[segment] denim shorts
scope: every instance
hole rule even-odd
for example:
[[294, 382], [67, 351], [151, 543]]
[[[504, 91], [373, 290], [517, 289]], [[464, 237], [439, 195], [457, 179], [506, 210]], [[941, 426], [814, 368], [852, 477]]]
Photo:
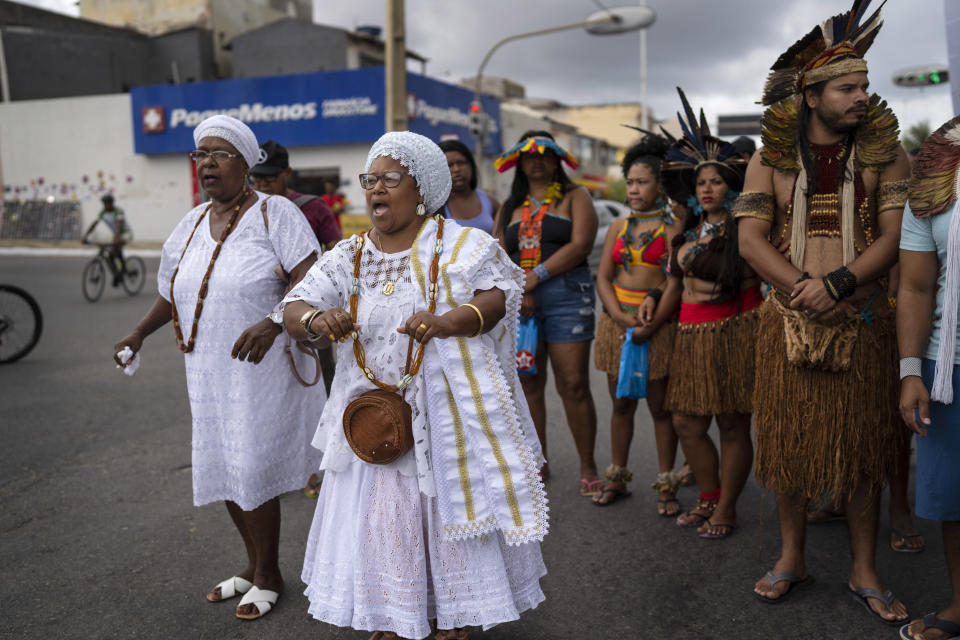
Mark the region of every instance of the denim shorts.
[[[947, 405], [933, 401], [929, 404], [931, 424], [926, 427], [928, 434], [926, 438], [916, 437], [917, 454], [916, 475], [916, 515], [924, 519], [944, 521], [960, 521], [960, 465], [956, 464], [960, 456], [960, 404], [956, 399], [960, 392], [960, 366], [953, 366], [952, 378], [955, 400], [953, 404]], [[925, 358], [922, 363], [922, 380], [929, 390], [932, 386], [935, 370], [935, 362]]]
[[594, 279], [588, 267], [583, 266], [556, 276], [541, 284], [535, 289], [536, 303], [535, 317], [539, 325], [539, 340], [548, 343], [570, 343], [593, 340], [595, 333], [595, 286]]

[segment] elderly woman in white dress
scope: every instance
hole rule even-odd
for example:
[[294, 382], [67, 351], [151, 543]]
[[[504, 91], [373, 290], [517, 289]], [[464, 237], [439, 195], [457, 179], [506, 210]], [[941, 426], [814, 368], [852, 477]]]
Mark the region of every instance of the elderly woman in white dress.
[[293, 377], [284, 349], [278, 306], [286, 286], [273, 270], [278, 263], [297, 282], [309, 269], [321, 251], [302, 213], [287, 198], [267, 196], [248, 188], [248, 168], [256, 163], [260, 152], [254, 133], [239, 120], [218, 114], [201, 122], [194, 131], [197, 178], [211, 200], [193, 209], [182, 219], [164, 245], [158, 276], [159, 296], [131, 334], [116, 344], [115, 354], [127, 347], [137, 353], [146, 337], [173, 319], [177, 345], [183, 351], [193, 424], [192, 447], [193, 500], [196, 506], [223, 500], [246, 548], [246, 564], [232, 577], [216, 585], [205, 597], [215, 603], [245, 593], [235, 614], [249, 620], [267, 614], [284, 587], [277, 560], [280, 522], [279, 494], [302, 487], [304, 478], [317, 468], [320, 455], [308, 444], [325, 402], [323, 386], [304, 388]]
[[[522, 273], [489, 235], [434, 216], [448, 198], [451, 180], [444, 153], [428, 138], [408, 132], [386, 133], [371, 149], [361, 179], [373, 228], [327, 251], [284, 300], [284, 322], [293, 338], [340, 343], [332, 391], [313, 442], [323, 453], [325, 476], [308, 541], [303, 573], [312, 616], [331, 624], [375, 632], [371, 638], [426, 638], [435, 619], [438, 638], [467, 638], [466, 626], [487, 627], [512, 620], [544, 599], [538, 581], [545, 573], [539, 545], [548, 528], [546, 499], [538, 471], [543, 460], [514, 364]], [[378, 447], [365, 451], [358, 443], [371, 424], [353, 420], [353, 408], [374, 390], [398, 390], [396, 404], [409, 404], [412, 448], [385, 447], [397, 459], [385, 464], [370, 463]]]

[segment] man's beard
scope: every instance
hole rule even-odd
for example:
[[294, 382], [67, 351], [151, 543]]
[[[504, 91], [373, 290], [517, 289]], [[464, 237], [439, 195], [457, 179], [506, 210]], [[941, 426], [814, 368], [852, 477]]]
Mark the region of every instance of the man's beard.
[[856, 129], [864, 122], [866, 115], [865, 111], [856, 113], [856, 121], [853, 122], [845, 120], [850, 111], [842, 113], [823, 111], [818, 111], [817, 114], [822, 123], [828, 128], [837, 133], [847, 133]]

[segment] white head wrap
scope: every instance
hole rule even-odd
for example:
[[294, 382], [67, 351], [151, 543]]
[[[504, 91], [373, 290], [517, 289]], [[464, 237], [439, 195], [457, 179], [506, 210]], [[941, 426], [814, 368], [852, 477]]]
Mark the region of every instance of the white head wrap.
[[375, 142], [368, 155], [364, 171], [368, 172], [375, 158], [385, 156], [395, 158], [406, 169], [416, 182], [428, 213], [433, 214], [443, 206], [449, 197], [452, 181], [445, 155], [438, 145], [425, 136], [407, 131], [386, 133]]
[[193, 133], [195, 146], [205, 137], [214, 137], [222, 139], [234, 146], [246, 161], [248, 168], [257, 164], [261, 151], [255, 135], [246, 124], [235, 118], [221, 114], [209, 117], [196, 126]]

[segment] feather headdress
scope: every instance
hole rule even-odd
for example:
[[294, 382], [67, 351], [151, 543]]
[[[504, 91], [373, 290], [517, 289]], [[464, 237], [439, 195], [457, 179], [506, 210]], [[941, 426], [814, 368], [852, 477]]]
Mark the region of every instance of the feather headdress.
[[746, 161], [740, 157], [733, 145], [712, 135], [702, 108], [698, 118], [681, 88], [677, 88], [683, 107], [683, 114], [677, 113], [683, 135], [678, 139], [661, 127], [661, 131], [670, 144], [661, 168], [662, 183], [667, 195], [676, 202], [685, 203], [694, 193], [694, 181], [697, 170], [704, 165], [710, 164], [722, 167], [724, 178], [732, 190], [739, 191], [742, 186], [743, 174]]
[[761, 104], [770, 105], [790, 96], [801, 92], [806, 86], [858, 71], [866, 71], [867, 67], [863, 57], [873, 42], [882, 24], [879, 13], [886, 0], [868, 17], [863, 19], [872, 0], [854, 0], [852, 7], [848, 12], [830, 18], [815, 27], [780, 56], [771, 68], [764, 87]]
[[522, 153], [538, 153], [542, 154], [548, 151], [552, 152], [565, 162], [572, 169], [579, 167], [576, 158], [568, 151], [553, 140], [543, 137], [531, 137], [523, 140], [509, 150], [500, 155], [494, 162], [495, 168], [500, 174], [516, 166]]
[[956, 189], [956, 177], [960, 162], [960, 115], [947, 122], [936, 131], [923, 143], [915, 160], [910, 187], [909, 202], [911, 210], [916, 217], [925, 218], [948, 211], [960, 196]]

